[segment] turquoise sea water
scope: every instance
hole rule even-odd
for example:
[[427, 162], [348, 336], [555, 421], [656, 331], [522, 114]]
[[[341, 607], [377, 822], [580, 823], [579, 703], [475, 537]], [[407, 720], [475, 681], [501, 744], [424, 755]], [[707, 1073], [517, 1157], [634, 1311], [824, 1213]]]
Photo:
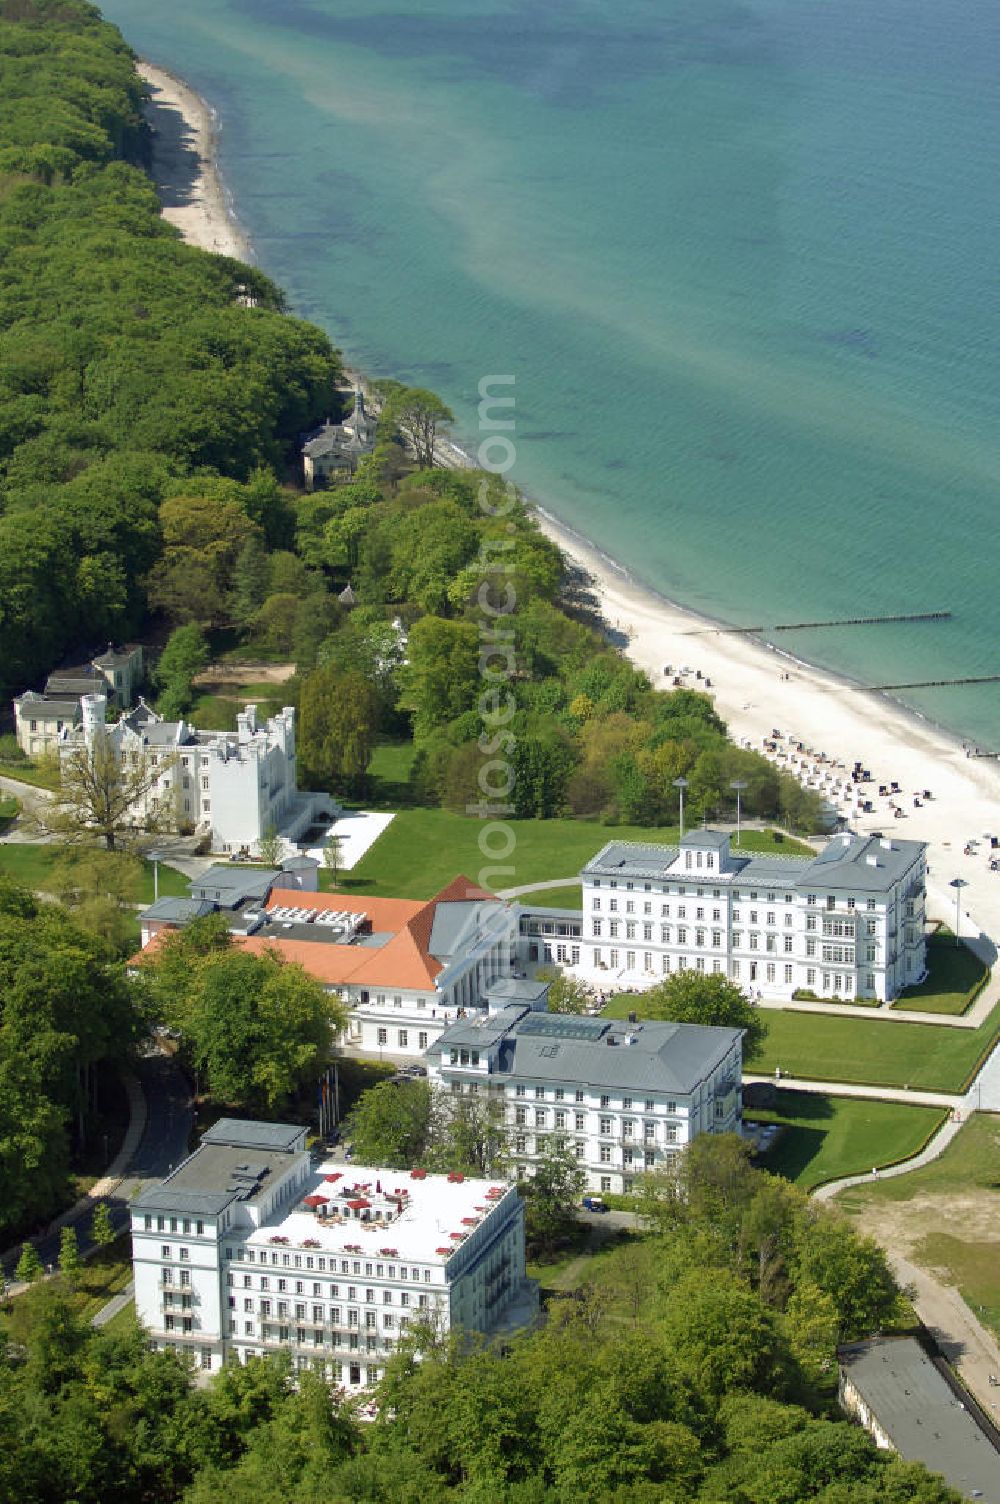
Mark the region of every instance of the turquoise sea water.
[[[138, 51], [187, 78], [221, 113], [220, 166], [264, 268], [286, 287], [297, 310], [324, 325], [356, 364], [436, 387], [458, 413], [460, 436], [475, 438], [478, 380], [491, 372], [516, 375], [515, 480], [646, 582], [684, 604], [740, 624], [951, 608], [951, 623], [782, 633], [781, 646], [869, 683], [1000, 673], [1000, 549], [995, 524], [1000, 466], [1000, 89], [1000, 7], [990, 0], [472, 0], [113, 0], [103, 7]], [[1000, 686], [909, 692], [907, 702], [952, 730], [1000, 748]]]

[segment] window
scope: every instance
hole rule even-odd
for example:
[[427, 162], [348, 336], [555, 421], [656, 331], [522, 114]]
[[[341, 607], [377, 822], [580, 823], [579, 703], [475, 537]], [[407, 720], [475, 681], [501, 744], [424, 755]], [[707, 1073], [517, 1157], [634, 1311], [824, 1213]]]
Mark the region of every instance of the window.
[[575, 1101], [578, 1103], [583, 1103], [585, 1099], [584, 1093], [582, 1089], [576, 1089], [575, 1094]]
[[171, 1249], [170, 1245], [161, 1245], [161, 1258], [166, 1259], [171, 1259]]
[[398, 1031], [398, 1043], [400, 1048], [406, 1048], [408, 1045], [408, 1032], [405, 1028]]
[[601, 1163], [611, 1163], [611, 1148], [607, 1145], [600, 1145], [599, 1158]]
[[783, 950], [785, 954], [791, 954], [793, 950], [793, 937], [789, 935], [783, 936]]
[[784, 980], [785, 984], [790, 984], [793, 980], [793, 969], [791, 965], [784, 965]]
[[610, 1192], [612, 1184], [611, 1177], [609, 1176], [600, 1176], [600, 1187], [601, 1191]]
[[377, 1042], [380, 1047], [387, 1045], [388, 1041], [388, 1032], [386, 1028], [380, 1027], [377, 1031]]
[[577, 1112], [575, 1115], [575, 1131], [583, 1131], [585, 1127], [585, 1114], [581, 1112]]
[[542, 1108], [535, 1110], [535, 1124], [536, 1128], [541, 1128], [545, 1126], [546, 1122], [546, 1110]]
[[612, 1117], [602, 1116], [599, 1121], [599, 1130], [601, 1134], [611, 1134], [612, 1130]]
[[545, 1088], [536, 1086], [534, 1090], [534, 1095], [536, 1100], [544, 1100], [545, 1092]]

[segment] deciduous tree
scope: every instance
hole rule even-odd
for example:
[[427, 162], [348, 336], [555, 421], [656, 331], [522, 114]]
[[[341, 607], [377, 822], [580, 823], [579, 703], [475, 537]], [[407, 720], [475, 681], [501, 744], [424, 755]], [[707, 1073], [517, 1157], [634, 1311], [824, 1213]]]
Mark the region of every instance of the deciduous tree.
[[759, 1051], [768, 1030], [759, 1010], [738, 986], [721, 973], [702, 973], [691, 969], [677, 972], [657, 983], [643, 994], [641, 1009], [643, 1017], [704, 1025], [736, 1028], [744, 1031], [743, 1047], [744, 1059], [751, 1059]]

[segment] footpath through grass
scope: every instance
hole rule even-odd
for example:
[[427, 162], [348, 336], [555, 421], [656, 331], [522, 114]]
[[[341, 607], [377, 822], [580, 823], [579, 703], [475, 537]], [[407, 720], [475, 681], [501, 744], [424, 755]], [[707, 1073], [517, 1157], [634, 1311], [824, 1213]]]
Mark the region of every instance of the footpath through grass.
[[524, 895], [520, 901], [528, 905], [536, 905], [542, 907], [552, 907], [578, 911], [582, 910], [582, 888], [580, 884], [572, 884], [546, 888]]
[[882, 1168], [917, 1153], [947, 1115], [935, 1108], [863, 1100], [778, 1089], [774, 1109], [748, 1109], [744, 1115], [751, 1121], [783, 1124], [783, 1132], [759, 1161], [762, 1168], [790, 1179], [807, 1192], [825, 1181], [868, 1171], [874, 1166]]
[[[499, 861], [483, 856], [478, 844], [483, 822], [439, 809], [403, 809], [353, 870], [337, 885], [344, 891], [357, 891], [373, 895], [427, 899], [461, 873], [476, 881], [485, 868], [490, 888], [501, 889], [563, 876], [579, 870], [611, 839], [676, 845], [678, 830], [666, 827], [654, 829], [630, 826], [607, 826], [592, 822], [567, 819], [509, 821], [514, 843], [510, 855]], [[768, 832], [744, 832], [744, 849], [804, 855], [808, 849], [789, 838], [778, 840]]]

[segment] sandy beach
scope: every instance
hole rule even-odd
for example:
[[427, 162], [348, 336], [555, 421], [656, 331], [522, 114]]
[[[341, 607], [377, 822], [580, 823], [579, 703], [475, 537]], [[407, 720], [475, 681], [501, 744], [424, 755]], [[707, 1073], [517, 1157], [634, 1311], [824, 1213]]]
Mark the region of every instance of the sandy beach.
[[209, 105], [194, 91], [170, 73], [141, 61], [137, 69], [152, 91], [146, 118], [154, 131], [152, 169], [165, 218], [179, 230], [186, 241], [205, 250], [247, 261], [254, 260], [250, 244], [237, 223], [217, 169], [214, 156], [215, 116]]
[[[763, 752], [766, 742], [776, 743], [768, 755], [835, 802], [853, 829], [928, 842], [930, 914], [954, 925], [956, 910], [952, 878], [962, 878], [962, 933], [991, 942], [1000, 934], [1000, 871], [991, 870], [990, 835], [1000, 836], [1000, 762], [967, 757], [961, 743], [880, 696], [867, 693], [823, 671], [795, 663], [760, 642], [724, 631], [634, 582], [595, 549], [545, 513], [538, 512], [541, 527], [591, 579], [613, 636], [659, 687], [670, 688], [676, 675], [688, 687], [700, 689], [708, 679], [717, 707], [737, 742]], [[150, 118], [158, 132], [153, 166], [166, 216], [193, 245], [250, 260], [252, 250], [234, 218], [212, 158], [214, 129], [212, 111], [199, 96], [174, 77], [143, 62], [139, 70], [154, 89]], [[850, 770], [859, 761], [873, 778], [859, 789], [850, 787]], [[856, 793], [873, 802], [872, 812], [857, 812]], [[899, 791], [880, 796], [878, 787], [896, 782]]]

